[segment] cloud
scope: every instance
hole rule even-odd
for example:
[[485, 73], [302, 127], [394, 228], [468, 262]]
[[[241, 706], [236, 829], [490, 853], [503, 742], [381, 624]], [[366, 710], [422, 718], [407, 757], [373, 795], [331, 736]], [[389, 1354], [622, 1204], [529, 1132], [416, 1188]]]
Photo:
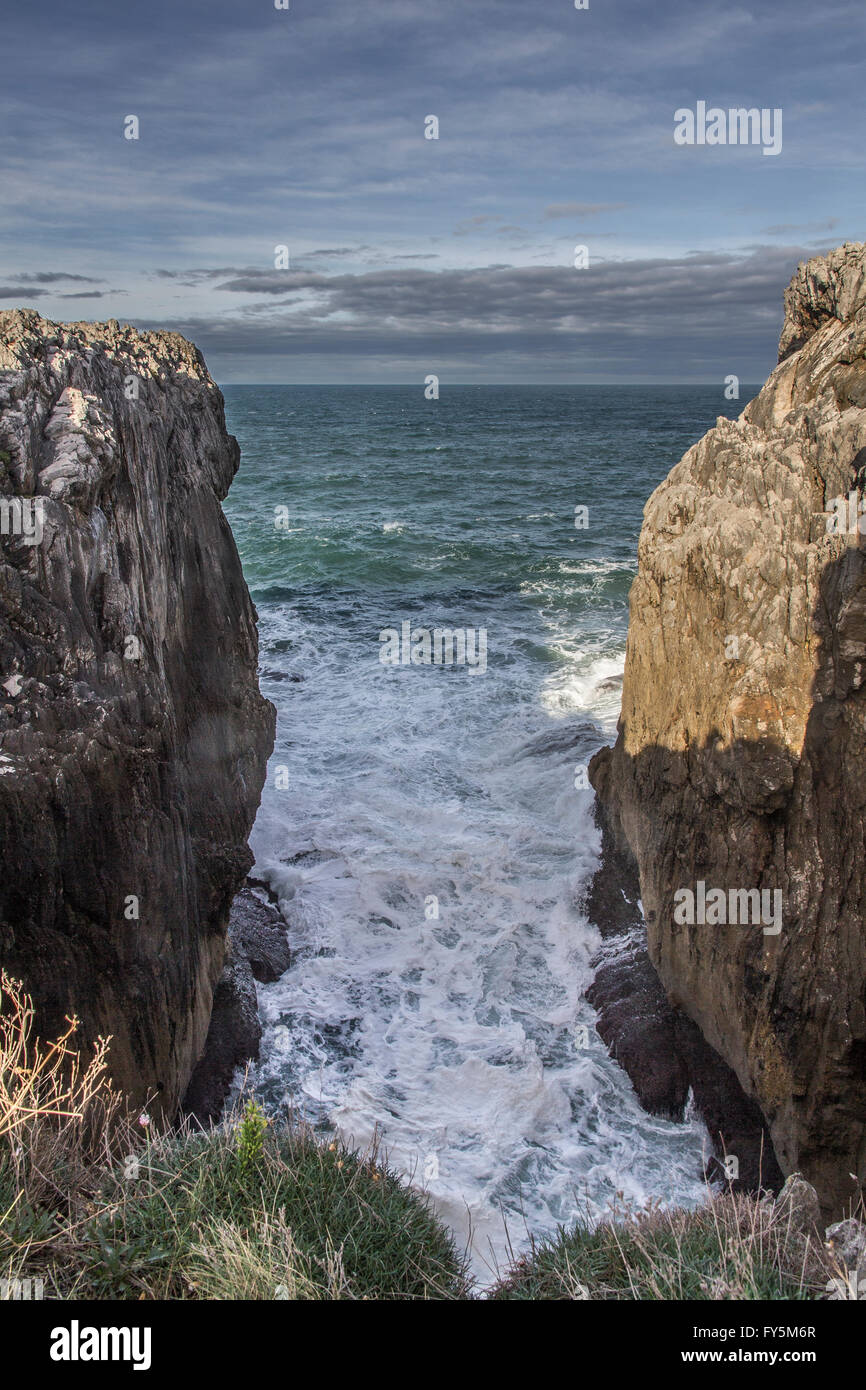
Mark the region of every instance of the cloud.
[[627, 204], [622, 202], [614, 203], [594, 203], [567, 202], [548, 205], [544, 210], [543, 217], [544, 221], [567, 218], [592, 218], [604, 212], [618, 211], [625, 208]]
[[489, 214], [480, 214], [465, 219], [455, 226], [452, 234], [456, 237], [465, 237], [485, 226], [503, 222], [501, 216]]
[[217, 288], [257, 298], [230, 311], [182, 319], [171, 324], [218, 360], [246, 358], [256, 380], [255, 361], [310, 358], [354, 361], [363, 374], [366, 362], [434, 365], [442, 360], [467, 368], [482, 361], [489, 372], [520, 373], [520, 362], [536, 370], [548, 364], [554, 372], [584, 372], [687, 379], [696, 372], [736, 372], [745, 380], [764, 376], [774, 361], [781, 320], [782, 292], [805, 248], [763, 246], [744, 252], [694, 252], [680, 257], [595, 261], [585, 271], [563, 266], [502, 266], [453, 270], [389, 269], [360, 274], [272, 273], [237, 277]]
[[[21, 298], [28, 300], [53, 294], [51, 290], [43, 287], [61, 283], [75, 283], [98, 284], [98, 280], [85, 275], [52, 271], [41, 271], [16, 274], [9, 277], [16, 282], [0, 287], [0, 299]], [[84, 293], [76, 294], [60, 294], [55, 297], [62, 298], [85, 297]], [[39, 286], [44, 288], [33, 288]]]
[[76, 299], [100, 299], [125, 294], [126, 291], [118, 289], [110, 290], [84, 291], [59, 294], [57, 297], [64, 300]]
[[839, 218], [833, 217], [821, 222], [817, 222], [794, 224], [779, 224], [761, 229], [761, 235], [776, 236], [784, 236], [808, 234], [813, 234], [832, 231], [839, 225]]
[[[159, 268], [149, 272], [159, 279], [176, 280], [187, 285], [196, 285], [209, 280], [242, 273], [235, 267], [205, 268], [191, 268], [180, 270], [172, 270]], [[251, 273], [256, 273], [256, 268], [249, 268]]]
[[324, 258], [331, 259], [365, 255], [376, 248], [365, 246], [350, 247], [324, 248], [298, 254], [297, 259], [307, 260], [311, 259]]
[[0, 299], [15, 298], [27, 301], [37, 298], [49, 297], [64, 300], [102, 299], [127, 294], [124, 289], [63, 291], [46, 288], [32, 288], [33, 285], [52, 285], [58, 282], [66, 283], [75, 282], [95, 284], [100, 283], [91, 277], [80, 275], [65, 275], [49, 272], [38, 272], [20, 276], [20, 284], [0, 287]]
[[[243, 6], [235, 0], [150, 0], [146, 25], [136, 9], [100, 0], [79, 8], [47, 0], [40, 6], [12, 6], [3, 26], [4, 79], [0, 87], [0, 248], [2, 301], [46, 305], [46, 294], [93, 290], [100, 313], [111, 313], [109, 284], [125, 287], [122, 313], [158, 326], [184, 317], [212, 348], [249, 380], [264, 361], [301, 372], [303, 353], [334, 361], [352, 343], [358, 371], [390, 368], [427, 345], [477, 369], [517, 374], [575, 353], [575, 371], [590, 359], [593, 335], [602, 360], [645, 370], [649, 343], [675, 376], [703, 357], [749, 353], [762, 365], [771, 360], [781, 292], [793, 258], [831, 234], [858, 235], [862, 152], [856, 112], [862, 85], [857, 45], [838, 43], [863, 25], [860, 0], [787, 0], [784, 25], [768, 6], [698, 6], [684, 22], [682, 4], [626, 0], [579, 14], [570, 3], [528, 6], [524, 0], [387, 0], [386, 5]], [[703, 98], [722, 106], [784, 106], [785, 145], [779, 160], [764, 160], [758, 148], [679, 148], [672, 142], [673, 110]], [[591, 270], [571, 271], [571, 247], [579, 240], [591, 246]], [[125, 112], [141, 115], [141, 141], [122, 139]], [[291, 247], [292, 272], [273, 272], [273, 247]], [[422, 138], [426, 113], [440, 116], [440, 141]], [[523, 265], [466, 269], [489, 258]]]
[[251, 294], [284, 295], [296, 293], [300, 290], [327, 285], [330, 277], [321, 272], [309, 272], [289, 269], [269, 271], [249, 269], [241, 273], [237, 273], [224, 283], [216, 286], [217, 291]]
[[96, 284], [100, 282], [95, 278], [87, 276], [62, 272], [38, 272], [21, 274], [14, 278], [23, 283], [50, 284], [60, 282], [74, 282]]

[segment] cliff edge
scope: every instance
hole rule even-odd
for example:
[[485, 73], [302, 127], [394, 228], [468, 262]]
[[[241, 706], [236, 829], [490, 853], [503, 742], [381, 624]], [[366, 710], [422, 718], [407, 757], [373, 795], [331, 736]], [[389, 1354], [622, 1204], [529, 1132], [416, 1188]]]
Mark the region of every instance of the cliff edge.
[[134, 1098], [173, 1114], [205, 1044], [215, 986], [223, 966], [229, 908], [253, 859], [247, 845], [273, 743], [274, 711], [258, 691], [256, 618], [221, 504], [239, 463], [238, 445], [225, 429], [223, 400], [196, 348], [176, 334], [105, 324], [55, 324], [25, 309], [0, 313], [0, 959], [36, 998], [38, 1031], [50, 1036], [73, 1011], [80, 1016], [84, 1040], [110, 1033], [112, 1077]]
[[[647, 502], [639, 544], [639, 570], [632, 589], [622, 709], [616, 745], [596, 756], [590, 772], [607, 824], [637, 862], [650, 956], [671, 1001], [694, 1021], [764, 1114], [783, 1173], [803, 1172], [815, 1186], [827, 1211], [838, 1215], [866, 1180], [866, 544], [857, 522], [866, 476], [866, 245], [849, 244], [800, 266], [787, 292], [778, 367], [737, 421], [723, 420], [689, 451]], [[701, 910], [702, 897], [721, 889], [714, 911]], [[754, 890], [767, 892], [756, 922]]]

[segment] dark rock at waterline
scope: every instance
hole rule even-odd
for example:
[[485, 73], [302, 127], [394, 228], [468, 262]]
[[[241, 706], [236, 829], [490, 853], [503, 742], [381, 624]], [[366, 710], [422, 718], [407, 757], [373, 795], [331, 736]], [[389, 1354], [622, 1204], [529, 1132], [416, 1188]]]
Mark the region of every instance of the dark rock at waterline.
[[616, 956], [599, 963], [593, 983], [587, 993], [588, 1000], [598, 1012], [597, 1028], [600, 1036], [631, 1079], [643, 1106], [650, 1112], [682, 1120], [689, 1089], [689, 1076], [684, 1060], [678, 1053], [675, 1018], [641, 941], [630, 940]]
[[232, 953], [247, 960], [254, 979], [260, 983], [272, 983], [281, 977], [290, 966], [291, 954], [286, 935], [286, 923], [279, 911], [273, 906], [257, 897], [248, 883], [241, 890], [233, 902], [229, 922], [229, 937]]
[[262, 669], [259, 674], [261, 679], [267, 679], [276, 682], [288, 681], [294, 683], [302, 683], [306, 678], [301, 674], [284, 671], [276, 668], [269, 668], [267, 669]]
[[37, 1032], [55, 1037], [69, 1014], [81, 1019], [77, 1042], [86, 1053], [97, 1035], [110, 1035], [109, 1067], [115, 1083], [136, 1102], [173, 1116], [206, 1041], [214, 992], [223, 968], [230, 905], [253, 860], [247, 844], [273, 743], [274, 709], [258, 692], [256, 619], [222, 503], [239, 463], [238, 443], [226, 431], [222, 397], [196, 348], [175, 333], [143, 332], [117, 324], [53, 324], [30, 310], [0, 311], [0, 496], [42, 510], [41, 537], [6, 534], [0, 540], [0, 723], [0, 962], [35, 998]]
[[183, 1110], [205, 1125], [220, 1118], [236, 1069], [258, 1058], [262, 1032], [257, 1003], [256, 981], [267, 984], [276, 980], [290, 967], [291, 955], [286, 936], [286, 922], [275, 908], [261, 901], [246, 883], [232, 904], [228, 932], [229, 943], [227, 960], [215, 991], [210, 1024], [203, 1054], [193, 1072], [183, 1103]]
[[544, 731], [527, 741], [519, 750], [517, 756], [521, 758], [532, 756], [544, 756], [555, 753], [581, 748], [585, 750], [597, 746], [600, 735], [599, 725], [590, 720], [583, 720], [573, 723], [566, 723]]
[[230, 947], [229, 955], [214, 993], [211, 1016], [204, 1053], [196, 1065], [183, 1100], [182, 1111], [204, 1125], [219, 1120], [237, 1068], [258, 1058], [262, 1032], [258, 1011], [255, 982], [248, 962], [243, 957], [233, 958]]
[[739, 1174], [729, 1185], [735, 1190], [777, 1190], [783, 1179], [764, 1120], [756, 1103], [745, 1094], [734, 1072], [709, 1045], [689, 1017], [670, 1002], [648, 955], [645, 926], [640, 908], [637, 867], [626, 847], [619, 843], [606, 822], [602, 806], [596, 809], [602, 832], [602, 858], [584, 901], [586, 913], [605, 939], [587, 997], [598, 1013], [597, 1031], [632, 1082], [641, 1104], [651, 1113], [682, 1121], [691, 1092], [695, 1109], [706, 1124], [713, 1151], [704, 1173], [711, 1180], [725, 1179], [723, 1159], [735, 1156]]

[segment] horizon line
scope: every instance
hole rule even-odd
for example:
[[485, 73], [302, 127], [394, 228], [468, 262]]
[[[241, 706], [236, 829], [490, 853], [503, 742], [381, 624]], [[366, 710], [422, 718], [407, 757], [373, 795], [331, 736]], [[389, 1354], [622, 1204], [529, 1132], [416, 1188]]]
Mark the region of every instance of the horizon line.
[[[574, 382], [510, 381], [494, 382], [444, 382], [445, 389], [469, 387], [540, 387], [569, 389], [575, 387], [596, 388], [600, 387], [657, 386], [725, 386], [724, 378], [715, 378], [707, 380], [689, 380], [685, 381], [669, 380]], [[352, 387], [359, 388], [372, 387], [384, 389], [402, 388], [422, 391], [424, 382], [352, 382], [266, 382], [240, 381], [222, 382], [214, 378], [218, 387], [256, 387], [260, 388], [309, 387]], [[739, 387], [761, 386], [765, 383], [741, 381]], [[444, 386], [440, 378], [440, 390]]]

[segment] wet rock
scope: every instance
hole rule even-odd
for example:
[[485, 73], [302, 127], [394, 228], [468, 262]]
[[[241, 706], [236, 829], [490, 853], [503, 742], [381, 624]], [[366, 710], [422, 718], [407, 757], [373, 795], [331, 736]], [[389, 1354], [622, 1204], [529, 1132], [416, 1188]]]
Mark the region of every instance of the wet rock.
[[[724, 1183], [736, 1191], [775, 1191], [783, 1181], [763, 1118], [755, 1102], [746, 1095], [733, 1071], [703, 1038], [698, 1028], [686, 1014], [672, 1005], [649, 958], [640, 901], [637, 868], [627, 848], [618, 845], [601, 806], [596, 807], [602, 831], [602, 859], [583, 906], [601, 933], [605, 943], [595, 962], [596, 972], [586, 997], [598, 1012], [597, 1031], [630, 1079], [641, 1103], [649, 1112], [682, 1122], [690, 1096], [706, 1126], [712, 1151], [703, 1173], [708, 1180]], [[732, 1178], [724, 1160], [736, 1159], [736, 1176]]]
[[215, 992], [211, 1019], [204, 1051], [195, 1068], [183, 1101], [183, 1110], [205, 1125], [220, 1118], [237, 1068], [258, 1059], [262, 1033], [257, 1001], [256, 982], [266, 983], [275, 981], [289, 968], [291, 955], [286, 937], [286, 923], [276, 908], [258, 899], [247, 882], [233, 902], [228, 928], [229, 944], [228, 957]]
[[237, 1068], [258, 1059], [262, 1032], [258, 1009], [255, 982], [248, 962], [242, 957], [235, 958], [230, 945], [227, 960], [214, 993], [212, 1012], [204, 1052], [193, 1072], [183, 1100], [182, 1110], [205, 1126], [220, 1119]]
[[596, 744], [599, 736], [599, 727], [594, 721], [581, 720], [576, 722], [565, 723], [544, 731], [531, 739], [519, 750], [517, 757], [543, 756], [575, 749], [588, 749]]
[[290, 966], [291, 954], [286, 936], [286, 923], [277, 909], [256, 896], [249, 885], [245, 885], [233, 902], [229, 924], [229, 936], [234, 954], [247, 960], [254, 979], [261, 983], [271, 983], [280, 978]]

